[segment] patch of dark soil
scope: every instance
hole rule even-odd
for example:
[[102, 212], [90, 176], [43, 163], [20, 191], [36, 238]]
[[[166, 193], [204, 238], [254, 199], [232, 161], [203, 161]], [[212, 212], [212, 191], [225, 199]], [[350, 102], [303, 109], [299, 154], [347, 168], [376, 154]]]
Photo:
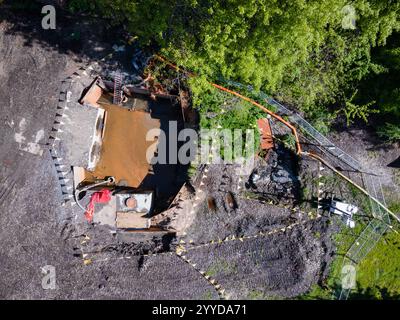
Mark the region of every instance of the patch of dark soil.
[[[232, 241], [216, 245], [195, 249], [188, 251], [187, 256], [216, 280], [226, 290], [228, 298], [237, 299], [247, 299], [260, 294], [265, 298], [272, 297], [290, 298], [305, 292], [322, 277], [321, 269], [326, 268], [331, 252], [330, 242], [326, 242], [329, 234], [326, 222], [316, 221], [310, 221], [304, 225], [298, 226], [289, 231], [266, 237], [261, 237], [240, 241]], [[315, 234], [320, 231], [321, 236]]]
[[65, 11], [58, 9], [57, 13], [56, 30], [43, 30], [41, 24], [43, 16], [41, 12], [42, 5], [35, 3], [33, 6], [34, 1], [7, 0], [1, 6], [8, 9], [0, 10], [0, 21], [6, 21], [10, 26], [6, 34], [23, 37], [25, 46], [34, 48], [34, 43], [40, 44], [44, 48], [56, 51], [60, 54], [67, 54], [78, 63], [88, 59], [97, 59], [102, 58], [112, 47], [108, 44], [115, 42], [118, 37], [122, 37], [121, 33], [116, 30], [109, 32], [109, 24], [105, 21], [100, 21], [93, 18], [76, 16], [70, 15]]
[[154, 237], [150, 240], [143, 242], [134, 243], [120, 242], [113, 244], [109, 244], [104, 246], [104, 242], [101, 246], [100, 244], [101, 249], [100, 252], [105, 253], [112, 253], [116, 256], [140, 255], [168, 252], [169, 252], [171, 248], [171, 244], [174, 240], [174, 237], [171, 235], [167, 235], [162, 237]]
[[[238, 165], [209, 165], [206, 179], [202, 180], [205, 196], [205, 198], [199, 203], [194, 221], [188, 229], [186, 238], [198, 242], [208, 241], [212, 239], [224, 238], [233, 235], [238, 236], [255, 234], [261, 231], [266, 231], [276, 227], [283, 227], [296, 219], [290, 208], [283, 208], [268, 204], [257, 199], [250, 197], [244, 187], [244, 181], [247, 179], [237, 173]], [[210, 208], [207, 201], [211, 198], [215, 206]], [[230, 198], [232, 202], [230, 205]]]

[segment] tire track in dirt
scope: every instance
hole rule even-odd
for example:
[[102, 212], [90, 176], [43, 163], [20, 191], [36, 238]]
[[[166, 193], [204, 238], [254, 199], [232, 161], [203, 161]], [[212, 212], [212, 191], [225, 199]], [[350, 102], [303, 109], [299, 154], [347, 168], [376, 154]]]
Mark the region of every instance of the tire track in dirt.
[[3, 204], [6, 199], [7, 196], [14, 190], [19, 178], [18, 174], [20, 173], [20, 169], [25, 167], [27, 161], [28, 160], [24, 159], [22, 161], [18, 162], [17, 166], [13, 172], [9, 175], [4, 178], [0, 183], [1, 188], [0, 193], [0, 205]]

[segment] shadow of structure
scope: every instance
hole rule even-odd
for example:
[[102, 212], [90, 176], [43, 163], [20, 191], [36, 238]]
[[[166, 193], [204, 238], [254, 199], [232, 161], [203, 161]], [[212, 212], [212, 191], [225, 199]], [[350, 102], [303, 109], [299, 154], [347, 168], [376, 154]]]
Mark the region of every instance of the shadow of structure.
[[349, 299], [352, 300], [398, 300], [400, 299], [400, 295], [398, 294], [392, 293], [386, 288], [382, 288], [378, 286], [374, 286], [376, 287], [370, 287], [363, 289], [359, 288], [351, 293]]
[[400, 155], [397, 159], [388, 164], [388, 167], [396, 168], [400, 168]]
[[159, 138], [159, 144], [165, 143], [163, 147], [158, 146], [158, 152], [165, 152], [165, 157], [159, 154], [164, 161], [160, 161], [152, 165], [153, 172], [145, 177], [139, 188], [148, 189], [152, 189], [156, 190], [157, 202], [154, 209], [155, 213], [158, 213], [165, 209], [173, 199], [188, 177], [187, 174], [188, 165], [179, 164], [178, 151], [183, 142], [178, 141], [178, 137], [180, 130], [184, 129], [184, 122], [180, 105], [168, 99], [162, 99], [154, 100], [148, 99], [151, 117], [160, 120], [160, 130], [165, 133], [165, 139]]

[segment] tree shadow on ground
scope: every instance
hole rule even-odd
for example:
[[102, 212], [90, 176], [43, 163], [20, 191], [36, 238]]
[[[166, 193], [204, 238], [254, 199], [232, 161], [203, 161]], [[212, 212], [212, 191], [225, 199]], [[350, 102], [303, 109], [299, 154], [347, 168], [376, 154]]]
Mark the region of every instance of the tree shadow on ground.
[[111, 47], [110, 43], [117, 43], [119, 38], [122, 37], [122, 30], [112, 28], [108, 20], [86, 16], [74, 15], [70, 15], [67, 11], [57, 8], [56, 15], [56, 30], [44, 30], [42, 27], [42, 18], [45, 16], [40, 12], [43, 5], [32, 1], [14, 0], [6, 0], [0, 7], [0, 22], [6, 22], [7, 26], [5, 32], [6, 35], [21, 36], [24, 41], [24, 46], [28, 47], [32, 47], [34, 43], [38, 43], [43, 47], [49, 50], [53, 50], [61, 54], [67, 54], [73, 57], [78, 63], [90, 59], [97, 59], [102, 58], [111, 51]]
[[[352, 290], [346, 300], [400, 300], [400, 294], [396, 293], [391, 293], [387, 288], [383, 288], [378, 286], [373, 286], [365, 288], [361, 288], [359, 283], [357, 283], [357, 288]], [[338, 282], [333, 286], [327, 286], [321, 283], [320, 282], [318, 286], [308, 293], [297, 298], [300, 300], [337, 300], [342, 292], [342, 288], [340, 284], [340, 279], [337, 279]]]
[[356, 290], [351, 292], [349, 298], [351, 300], [399, 300], [400, 298], [400, 294], [394, 293], [389, 292], [387, 288], [382, 288], [378, 286], [369, 287], [365, 288], [359, 288], [359, 285]]

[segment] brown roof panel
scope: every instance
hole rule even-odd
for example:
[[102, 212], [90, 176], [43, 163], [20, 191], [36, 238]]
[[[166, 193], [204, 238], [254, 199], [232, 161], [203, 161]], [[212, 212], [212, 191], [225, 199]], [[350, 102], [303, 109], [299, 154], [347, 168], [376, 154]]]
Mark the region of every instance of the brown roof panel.
[[146, 159], [146, 152], [149, 147], [154, 146], [154, 141], [146, 141], [146, 137], [148, 130], [155, 128], [160, 128], [160, 121], [151, 117], [149, 113], [138, 111], [131, 111], [122, 107], [108, 103], [102, 98], [99, 102], [99, 105], [106, 110], [106, 117], [104, 125], [103, 138], [99, 160], [94, 170], [90, 174], [97, 178], [103, 178], [107, 176], [114, 176], [117, 182], [125, 181], [129, 187], [138, 187], [147, 175], [151, 166]]

